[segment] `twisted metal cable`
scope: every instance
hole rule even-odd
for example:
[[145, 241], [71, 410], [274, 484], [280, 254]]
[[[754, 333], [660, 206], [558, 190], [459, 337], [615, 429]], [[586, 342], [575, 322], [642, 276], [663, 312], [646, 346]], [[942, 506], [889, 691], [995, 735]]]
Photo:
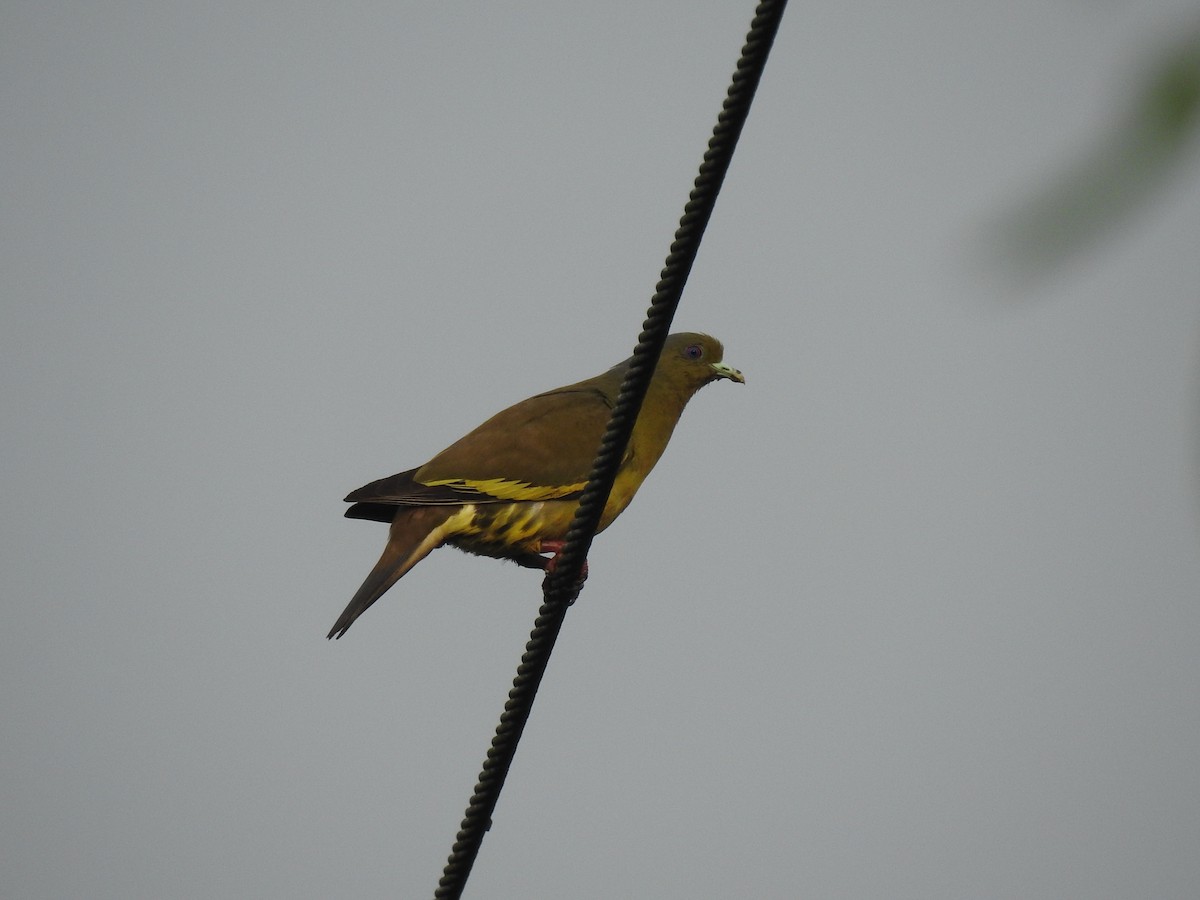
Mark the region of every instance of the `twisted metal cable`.
[[581, 591], [583, 566], [657, 363], [752, 102], [786, 6], [786, 0], [764, 0], [758, 4], [730, 85], [662, 271], [629, 366], [564, 546], [543, 585], [544, 598], [477, 783], [435, 894], [435, 900], [460, 899], [493, 813], [567, 610]]

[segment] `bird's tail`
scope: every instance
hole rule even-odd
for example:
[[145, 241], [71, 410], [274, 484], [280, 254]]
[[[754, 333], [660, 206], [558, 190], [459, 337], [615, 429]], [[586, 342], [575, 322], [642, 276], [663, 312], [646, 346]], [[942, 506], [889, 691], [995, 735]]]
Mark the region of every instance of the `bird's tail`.
[[392, 523], [387, 544], [380, 558], [328, 634], [328, 638], [340, 638], [357, 618], [417, 563], [443, 542], [446, 535], [446, 523], [460, 510], [455, 507], [400, 507]]

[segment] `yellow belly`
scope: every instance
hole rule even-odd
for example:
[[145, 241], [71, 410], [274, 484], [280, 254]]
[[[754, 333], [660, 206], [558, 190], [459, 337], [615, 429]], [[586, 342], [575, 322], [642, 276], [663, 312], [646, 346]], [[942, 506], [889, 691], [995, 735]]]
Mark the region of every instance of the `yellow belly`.
[[577, 505], [576, 501], [545, 501], [492, 504], [468, 504], [447, 523], [445, 542], [471, 553], [490, 557], [509, 558], [515, 555], [540, 553], [543, 541], [563, 540], [566, 536]]
[[[465, 505], [445, 525], [445, 543], [478, 555], [500, 558], [542, 553], [542, 541], [563, 541], [566, 537], [578, 505], [577, 500], [548, 500]], [[627, 472], [625, 478], [618, 477], [596, 532], [604, 530], [628, 505], [640, 482], [639, 478], [629, 478]]]

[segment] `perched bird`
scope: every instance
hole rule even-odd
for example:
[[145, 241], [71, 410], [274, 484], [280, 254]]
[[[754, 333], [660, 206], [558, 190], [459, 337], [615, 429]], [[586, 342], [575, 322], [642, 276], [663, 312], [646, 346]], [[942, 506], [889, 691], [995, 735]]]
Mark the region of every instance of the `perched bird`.
[[[384, 552], [327, 636], [340, 638], [362, 613], [433, 549], [448, 544], [472, 554], [507, 559], [529, 568], [548, 569], [562, 547], [631, 359], [596, 377], [536, 395], [498, 413], [422, 466], [371, 483], [347, 495], [347, 517], [391, 523]], [[667, 339], [597, 530], [605, 529], [626, 507], [663, 452], [688, 400], [704, 385], [722, 378], [744, 384], [743, 374], [722, 362], [722, 343], [704, 334], [678, 333]]]

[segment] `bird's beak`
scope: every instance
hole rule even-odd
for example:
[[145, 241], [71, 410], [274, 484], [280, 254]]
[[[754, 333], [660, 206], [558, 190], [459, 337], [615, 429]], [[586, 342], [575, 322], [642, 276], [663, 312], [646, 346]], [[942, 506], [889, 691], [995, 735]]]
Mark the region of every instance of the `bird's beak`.
[[712, 363], [711, 366], [715, 373], [717, 378], [724, 378], [741, 384], [745, 384], [745, 378], [740, 371], [723, 363]]

